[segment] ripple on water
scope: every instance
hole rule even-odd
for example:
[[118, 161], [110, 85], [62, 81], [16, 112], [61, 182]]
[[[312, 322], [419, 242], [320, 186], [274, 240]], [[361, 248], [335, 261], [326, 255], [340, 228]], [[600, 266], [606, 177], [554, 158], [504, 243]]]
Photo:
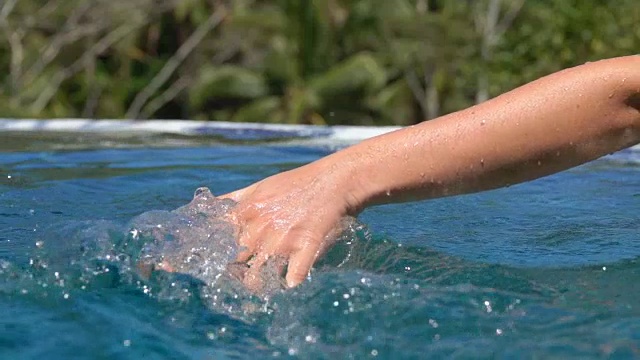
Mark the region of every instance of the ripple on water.
[[[262, 297], [244, 289], [235, 275], [228, 272], [237, 251], [232, 228], [220, 219], [233, 203], [213, 203], [209, 192], [199, 191], [191, 204], [173, 211], [155, 211], [139, 215], [124, 227], [108, 221], [66, 222], [46, 230], [24, 264], [0, 260], [0, 295], [4, 310], [13, 312], [18, 320], [3, 319], [0, 336], [1, 351], [63, 357], [86, 352], [82, 347], [92, 342], [92, 352], [109, 356], [152, 352], [163, 357], [229, 356], [243, 358], [249, 353], [267, 355], [294, 355], [304, 358], [353, 358], [516, 357], [524, 352], [534, 357], [558, 356], [583, 357], [606, 356], [638, 356], [640, 314], [635, 301], [637, 290], [622, 279], [637, 278], [640, 271], [636, 260], [624, 260], [603, 266], [560, 269], [517, 268], [474, 262], [422, 247], [401, 246], [391, 241], [372, 237], [363, 226], [352, 222], [342, 234], [342, 239], [318, 265], [309, 280], [296, 289], [285, 291], [278, 284]], [[171, 266], [171, 272], [157, 265], [165, 262]], [[265, 279], [277, 282], [276, 273]], [[104, 335], [95, 340], [96, 331]], [[607, 285], [606, 293], [598, 290]]]

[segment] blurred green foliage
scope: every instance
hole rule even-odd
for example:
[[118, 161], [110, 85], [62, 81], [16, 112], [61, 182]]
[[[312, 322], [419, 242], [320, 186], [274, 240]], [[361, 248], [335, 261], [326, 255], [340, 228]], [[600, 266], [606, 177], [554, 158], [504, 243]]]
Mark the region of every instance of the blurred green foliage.
[[5, 0], [0, 3], [0, 117], [176, 118], [258, 122], [330, 124], [408, 125], [464, 108], [556, 70], [593, 60], [640, 52], [640, 5], [634, 0], [270, 0]]

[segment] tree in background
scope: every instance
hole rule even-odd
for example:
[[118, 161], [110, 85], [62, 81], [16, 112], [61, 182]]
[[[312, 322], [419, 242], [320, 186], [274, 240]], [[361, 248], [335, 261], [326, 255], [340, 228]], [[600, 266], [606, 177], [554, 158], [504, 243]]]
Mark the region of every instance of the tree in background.
[[640, 9], [634, 0], [620, 0], [615, 3], [599, 0], [474, 0], [456, 1], [432, 0], [31, 0], [4, 0], [0, 5], [0, 117], [171, 118], [283, 123], [405, 125], [425, 120], [472, 105], [551, 72], [591, 60], [634, 53], [640, 49]]

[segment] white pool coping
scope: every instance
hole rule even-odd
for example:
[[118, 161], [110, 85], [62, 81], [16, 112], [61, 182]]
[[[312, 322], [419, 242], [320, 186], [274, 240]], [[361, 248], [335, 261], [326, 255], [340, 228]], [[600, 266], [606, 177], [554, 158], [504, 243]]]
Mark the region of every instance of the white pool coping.
[[[352, 143], [400, 129], [400, 126], [328, 126], [254, 123], [241, 123], [218, 121], [170, 120], [119, 120], [103, 119], [99, 120], [87, 119], [6, 119], [0, 118], [0, 132], [53, 132], [123, 134], [141, 133], [154, 134], [171, 134], [187, 136], [199, 136], [216, 135], [216, 130], [245, 131], [271, 131], [306, 139], [329, 143]], [[631, 150], [640, 151], [640, 145], [635, 145]]]
[[249, 123], [239, 123], [216, 121], [168, 120], [102, 120], [80, 119], [52, 119], [48, 120], [28, 119], [0, 119], [0, 131], [39, 132], [70, 132], [115, 134], [122, 133], [152, 133], [161, 134], [196, 135], [200, 136], [215, 133], [215, 130], [260, 131], [281, 132], [284, 136], [289, 132], [292, 136], [340, 141], [359, 141], [402, 128], [397, 126], [384, 126], [380, 127], [362, 126], [324, 126], [277, 124]]

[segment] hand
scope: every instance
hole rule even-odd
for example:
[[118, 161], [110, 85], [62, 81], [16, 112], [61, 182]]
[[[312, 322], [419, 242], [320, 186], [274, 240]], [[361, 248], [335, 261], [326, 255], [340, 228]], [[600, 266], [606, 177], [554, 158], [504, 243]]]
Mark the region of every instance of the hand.
[[269, 259], [279, 258], [287, 260], [286, 284], [291, 288], [304, 281], [317, 258], [323, 254], [332, 246], [340, 231], [339, 224], [344, 216], [353, 213], [354, 206], [350, 201], [343, 175], [346, 166], [327, 165], [327, 161], [320, 161], [272, 176], [243, 189], [219, 197], [229, 198], [239, 202], [230, 213], [231, 221], [239, 227], [238, 243], [242, 248], [237, 260], [243, 262], [248, 261], [249, 268], [244, 277], [244, 284], [251, 289], [258, 289], [262, 286], [260, 274], [262, 268]]
[[254, 289], [260, 284], [260, 270], [270, 257], [282, 265], [282, 258], [289, 263], [286, 276], [287, 286], [295, 286], [304, 280], [315, 260], [331, 246], [341, 218], [346, 215], [353, 215], [368, 205], [442, 197], [486, 190], [530, 180], [575, 166], [640, 142], [640, 115], [638, 111], [640, 80], [638, 75], [639, 57], [630, 56], [587, 64], [550, 75], [471, 108], [367, 140], [300, 168], [273, 176], [241, 190], [223, 196], [239, 202], [231, 212], [232, 219], [240, 229], [239, 244], [245, 248], [238, 260], [247, 261], [250, 267], [245, 277], [245, 284]]

